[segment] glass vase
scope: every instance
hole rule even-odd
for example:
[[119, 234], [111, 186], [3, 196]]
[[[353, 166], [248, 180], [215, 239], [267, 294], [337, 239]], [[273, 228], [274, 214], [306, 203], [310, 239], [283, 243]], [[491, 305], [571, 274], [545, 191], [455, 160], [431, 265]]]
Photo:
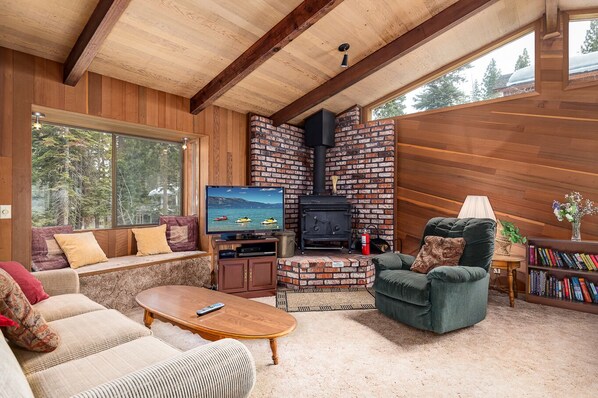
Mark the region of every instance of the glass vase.
[[572, 235], [571, 240], [574, 241], [581, 241], [581, 230], [580, 232], [581, 225], [581, 221], [579, 220], [571, 223], [572, 227]]

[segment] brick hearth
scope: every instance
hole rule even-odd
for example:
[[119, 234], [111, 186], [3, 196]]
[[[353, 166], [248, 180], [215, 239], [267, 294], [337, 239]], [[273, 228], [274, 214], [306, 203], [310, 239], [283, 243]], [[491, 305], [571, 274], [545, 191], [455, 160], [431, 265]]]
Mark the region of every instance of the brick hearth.
[[336, 255], [296, 256], [278, 259], [278, 283], [288, 288], [296, 289], [309, 287], [332, 288], [343, 288], [371, 286], [374, 280], [374, 267], [371, 260], [373, 256], [366, 256], [359, 254], [340, 254]]

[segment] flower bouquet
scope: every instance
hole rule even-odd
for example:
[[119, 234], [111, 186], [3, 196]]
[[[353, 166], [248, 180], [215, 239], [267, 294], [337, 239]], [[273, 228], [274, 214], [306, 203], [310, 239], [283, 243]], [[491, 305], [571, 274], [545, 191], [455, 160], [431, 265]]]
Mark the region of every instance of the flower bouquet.
[[558, 221], [568, 220], [572, 225], [572, 240], [577, 241], [581, 240], [580, 225], [581, 227], [581, 218], [586, 215], [598, 214], [598, 207], [595, 206], [593, 201], [586, 199], [584, 202], [582, 195], [578, 192], [572, 192], [565, 195], [566, 202], [562, 203], [555, 200], [552, 205], [553, 211]]

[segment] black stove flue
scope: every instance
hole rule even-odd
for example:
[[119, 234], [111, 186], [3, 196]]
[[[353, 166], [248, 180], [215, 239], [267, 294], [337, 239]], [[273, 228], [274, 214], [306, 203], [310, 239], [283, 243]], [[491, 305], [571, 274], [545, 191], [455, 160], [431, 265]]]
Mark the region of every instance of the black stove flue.
[[301, 252], [304, 253], [306, 241], [317, 242], [339, 242], [346, 241], [349, 251], [351, 246], [351, 205], [344, 196], [326, 195], [325, 188], [325, 180], [326, 172], [325, 165], [327, 148], [334, 147], [335, 116], [332, 112], [322, 109], [306, 119], [305, 130], [305, 141], [306, 145], [314, 148], [313, 183], [313, 195], [299, 197], [299, 207], [301, 234]]

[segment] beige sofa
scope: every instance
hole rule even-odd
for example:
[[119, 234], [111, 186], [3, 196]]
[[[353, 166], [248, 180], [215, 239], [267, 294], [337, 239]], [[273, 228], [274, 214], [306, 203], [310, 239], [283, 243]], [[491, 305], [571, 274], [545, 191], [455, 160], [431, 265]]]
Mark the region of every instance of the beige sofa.
[[244, 345], [234, 340], [227, 339], [204, 345], [184, 353], [152, 336], [151, 331], [115, 310], [106, 308], [79, 293], [79, 281], [77, 273], [70, 269], [37, 272], [32, 274], [41, 281], [50, 298], [34, 305], [61, 338], [60, 346], [51, 353], [36, 353], [11, 346], [0, 335], [0, 397], [133, 397], [248, 397], [255, 383], [255, 366], [252, 356]]

